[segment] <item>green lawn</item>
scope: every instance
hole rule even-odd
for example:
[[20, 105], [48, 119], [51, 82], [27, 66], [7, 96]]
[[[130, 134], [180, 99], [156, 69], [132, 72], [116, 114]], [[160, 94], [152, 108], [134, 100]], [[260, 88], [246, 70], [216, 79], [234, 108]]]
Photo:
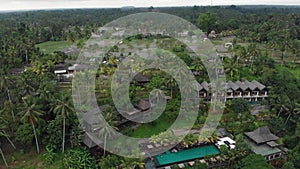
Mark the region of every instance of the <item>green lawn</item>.
[[[126, 134], [132, 137], [139, 138], [145, 138], [150, 137], [154, 135], [158, 135], [158, 134], [167, 130], [172, 126], [176, 119], [172, 120], [165, 115], [163, 113], [159, 118], [154, 121], [155, 122], [154, 124], [148, 123], [142, 124], [138, 127], [132, 132]], [[185, 128], [190, 126], [189, 122], [188, 121], [186, 122], [181, 122], [181, 124], [177, 125], [181, 128]]]
[[52, 53], [56, 51], [58, 51], [64, 48], [67, 48], [74, 44], [73, 42], [67, 41], [46, 41], [48, 42], [41, 43], [36, 45], [36, 47], [40, 48], [40, 52], [41, 51], [45, 53]]
[[156, 135], [164, 131], [170, 127], [174, 122], [167, 119], [167, 117], [162, 115], [161, 117], [156, 120], [154, 125], [152, 125], [149, 123], [143, 124], [138, 127], [132, 134], [131, 136], [134, 137], [138, 138], [142, 138], [151, 137], [152, 135]]
[[215, 45], [225, 45], [226, 42], [222, 40], [211, 40], [211, 43]]

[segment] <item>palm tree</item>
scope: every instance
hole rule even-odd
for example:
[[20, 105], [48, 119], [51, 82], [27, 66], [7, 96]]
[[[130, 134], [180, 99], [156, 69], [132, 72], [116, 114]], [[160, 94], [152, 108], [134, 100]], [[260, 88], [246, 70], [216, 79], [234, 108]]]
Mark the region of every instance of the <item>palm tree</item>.
[[257, 44], [250, 44], [247, 48], [247, 54], [246, 54], [249, 59], [251, 62], [250, 66], [252, 69], [253, 63], [259, 55], [259, 51], [256, 45]]
[[172, 99], [173, 95], [173, 88], [176, 84], [176, 81], [171, 77], [170, 76], [166, 82], [166, 87], [167, 85], [171, 92], [170, 94], [172, 95], [170, 95]]
[[99, 136], [104, 136], [104, 155], [102, 156], [105, 156], [106, 151], [105, 153], [106, 147], [107, 137], [111, 138], [115, 133], [115, 130], [118, 130], [117, 125], [118, 120], [117, 122], [115, 115], [111, 112], [105, 112], [103, 119], [100, 117], [99, 117], [101, 122], [97, 128], [100, 128], [99, 134], [101, 135]]
[[152, 135], [149, 139], [149, 141], [155, 144], [157, 144], [159, 141], [159, 139], [157, 135]]
[[64, 154], [65, 142], [65, 137], [66, 121], [66, 117], [70, 116], [70, 114], [74, 112], [73, 106], [72, 108], [70, 102], [70, 97], [66, 96], [67, 95], [62, 95], [61, 99], [57, 99], [56, 102], [57, 102], [57, 106], [54, 108], [53, 112], [56, 114], [58, 114], [62, 116], [63, 118], [63, 138], [62, 147], [62, 151]]
[[29, 70], [21, 74], [20, 78], [18, 78], [18, 85], [21, 85], [17, 87], [20, 91], [19, 93], [23, 94], [21, 95], [23, 96], [30, 95], [34, 95], [36, 94], [37, 84], [39, 84], [39, 83], [36, 77], [37, 77], [30, 69]]
[[207, 143], [214, 143], [215, 140], [219, 138], [216, 134], [215, 132], [210, 131], [210, 129], [203, 129], [201, 134], [203, 135], [202, 141], [205, 141]]
[[300, 112], [300, 104], [295, 102], [296, 101], [293, 101], [289, 100], [287, 104], [282, 105], [280, 112], [283, 112], [281, 111], [285, 112], [286, 116], [287, 114], [287, 120], [286, 118], [285, 124], [287, 123], [292, 116], [297, 116]]
[[238, 72], [238, 69], [235, 61], [231, 59], [225, 59], [225, 72], [229, 74], [232, 79]]
[[183, 144], [185, 148], [187, 148], [191, 145], [195, 143], [197, 141], [194, 135], [195, 134], [190, 133], [189, 134], [185, 136], [186, 137], [182, 140], [182, 144]]
[[232, 168], [233, 163], [237, 160], [236, 159], [240, 157], [239, 152], [235, 150], [230, 150], [225, 146], [221, 146], [221, 158], [227, 161], [228, 163], [228, 168]]
[[45, 65], [43, 65], [40, 61], [36, 61], [33, 63], [33, 67], [30, 68], [32, 71], [38, 75], [43, 75], [45, 71], [46, 73], [47, 70]]
[[20, 110], [19, 115], [21, 116], [21, 120], [24, 124], [25, 123], [29, 121], [32, 126], [32, 127], [34, 134], [36, 145], [37, 151], [39, 154], [39, 145], [37, 136], [34, 123], [38, 121], [38, 117], [42, 115], [43, 114], [36, 105], [35, 103], [32, 103], [31, 98], [25, 98], [23, 99], [23, 103], [20, 107], [21, 111]]
[[201, 58], [198, 57], [194, 59], [192, 63], [192, 69], [200, 73], [201, 71], [202, 73], [205, 69], [205, 68], [201, 59]]
[[[6, 128], [7, 130], [7, 121], [5, 119], [1, 118], [0, 119], [0, 137], [5, 137], [10, 143], [13, 147], [15, 150], [15, 147], [12, 141], [10, 140], [8, 135], [5, 131]], [[4, 162], [6, 166], [7, 168], [8, 166], [6, 159], [4, 155], [1, 146], [0, 148], [0, 153]]]
[[239, 45], [235, 45], [237, 46], [234, 46], [233, 50], [234, 54], [234, 57], [238, 65], [239, 65], [239, 61], [241, 60], [241, 64], [242, 63], [246, 62], [244, 61], [248, 59], [246, 58], [247, 54], [247, 51], [245, 47]]
[[[5, 72], [4, 74], [5, 71], [1, 69], [0, 72], [0, 90], [5, 90], [5, 91], [7, 94], [8, 99], [11, 104], [12, 104], [12, 100], [9, 87], [7, 87], [11, 85], [11, 82], [9, 78], [6, 74]], [[14, 121], [15, 118], [13, 109], [12, 108], [11, 111], [10, 111]]]

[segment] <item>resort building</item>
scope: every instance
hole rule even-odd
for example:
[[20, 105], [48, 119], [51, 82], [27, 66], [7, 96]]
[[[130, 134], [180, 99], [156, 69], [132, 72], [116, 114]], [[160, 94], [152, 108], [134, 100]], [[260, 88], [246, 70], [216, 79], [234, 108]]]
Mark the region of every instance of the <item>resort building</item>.
[[137, 85], [143, 86], [151, 81], [150, 80], [147, 76], [145, 76], [140, 73], [138, 73], [134, 78], [134, 82], [138, 83], [137, 84]]
[[[249, 102], [255, 102], [265, 100], [268, 98], [268, 94], [266, 86], [254, 80], [251, 82], [247, 81], [240, 82], [242, 81], [237, 81], [235, 82], [229, 81], [225, 84], [226, 88], [226, 93], [224, 97], [225, 97], [225, 101], [241, 98], [245, 99]], [[199, 97], [205, 101], [203, 102], [210, 102], [212, 98], [212, 95], [210, 89], [210, 84], [206, 82], [202, 82], [201, 85], [199, 82], [197, 85], [197, 89], [199, 93]]]
[[10, 71], [11, 74], [14, 75], [19, 75], [24, 72], [29, 68], [33, 66], [31, 64], [27, 64], [25, 65], [21, 66], [23, 67], [17, 68], [12, 68]]
[[215, 131], [216, 135], [221, 138], [224, 137], [234, 138], [233, 137], [233, 135], [227, 131], [227, 129], [223, 127], [219, 127], [221, 128], [217, 128]]
[[232, 47], [232, 44], [231, 43], [226, 43], [225, 45], [217, 45], [215, 46], [217, 54], [218, 57], [222, 60], [223, 60], [227, 57], [232, 58], [232, 54], [233, 55], [231, 51], [228, 50], [229, 46], [230, 48], [230, 44], [231, 44]]
[[55, 70], [54, 72], [57, 76], [57, 81], [60, 82], [67, 82], [65, 83], [71, 82], [75, 72], [81, 72], [85, 70], [89, 70], [91, 67], [90, 65], [82, 64], [73, 64], [72, 66], [68, 66], [64, 64], [58, 64], [56, 65], [55, 66]]
[[282, 146], [275, 141], [279, 139], [279, 138], [270, 132], [269, 128], [266, 126], [262, 127], [261, 127], [251, 132], [248, 132], [244, 133], [246, 137], [245, 140], [245, 142], [249, 145], [251, 149], [254, 153], [259, 154], [265, 157], [265, 159], [269, 161], [272, 160], [279, 158], [281, 158], [286, 152], [286, 148], [280, 147]]

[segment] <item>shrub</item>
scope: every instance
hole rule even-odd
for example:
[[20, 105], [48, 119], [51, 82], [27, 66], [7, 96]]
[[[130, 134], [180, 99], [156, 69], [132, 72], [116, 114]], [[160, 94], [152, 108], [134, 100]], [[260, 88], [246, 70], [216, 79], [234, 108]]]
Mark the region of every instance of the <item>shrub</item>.
[[63, 164], [64, 168], [80, 169], [93, 168], [99, 168], [99, 167], [96, 162], [95, 158], [92, 157], [89, 152], [85, 149], [69, 149], [71, 150], [67, 151], [65, 155], [63, 160]]
[[236, 100], [232, 100], [231, 104], [229, 106], [230, 110], [231, 110], [236, 113], [240, 113], [249, 111], [249, 105], [247, 101], [243, 99], [234, 99]]
[[56, 148], [56, 146], [52, 144], [48, 144], [46, 147], [46, 152], [47, 153], [43, 154], [43, 156], [48, 164], [52, 164], [54, 160], [56, 153], [54, 152]]

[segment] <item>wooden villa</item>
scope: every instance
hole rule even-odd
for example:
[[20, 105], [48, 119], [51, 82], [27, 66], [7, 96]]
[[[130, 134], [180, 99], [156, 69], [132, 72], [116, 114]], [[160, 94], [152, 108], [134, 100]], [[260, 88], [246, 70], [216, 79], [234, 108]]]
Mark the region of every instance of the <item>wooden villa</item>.
[[[247, 81], [240, 82], [242, 81], [237, 81], [235, 82], [229, 81], [225, 84], [226, 88], [225, 101], [231, 100], [234, 99], [242, 98], [248, 101], [249, 102], [255, 102], [265, 100], [268, 98], [268, 94], [266, 86], [254, 80], [251, 82]], [[201, 85], [199, 82], [197, 85], [197, 89], [199, 93], [199, 97], [205, 101], [206, 102], [210, 102], [212, 97], [212, 95], [210, 91], [210, 84], [206, 82], [202, 82]]]
[[281, 145], [276, 142], [276, 141], [280, 138], [273, 134], [272, 134], [267, 126], [263, 126], [265, 127], [261, 127], [251, 132], [247, 132], [243, 134], [247, 137], [245, 137], [245, 142], [249, 145], [251, 149], [254, 153], [259, 154], [265, 157], [265, 159], [269, 161], [272, 160], [279, 158], [281, 158], [286, 152], [285, 153], [285, 148], [282, 148]]

